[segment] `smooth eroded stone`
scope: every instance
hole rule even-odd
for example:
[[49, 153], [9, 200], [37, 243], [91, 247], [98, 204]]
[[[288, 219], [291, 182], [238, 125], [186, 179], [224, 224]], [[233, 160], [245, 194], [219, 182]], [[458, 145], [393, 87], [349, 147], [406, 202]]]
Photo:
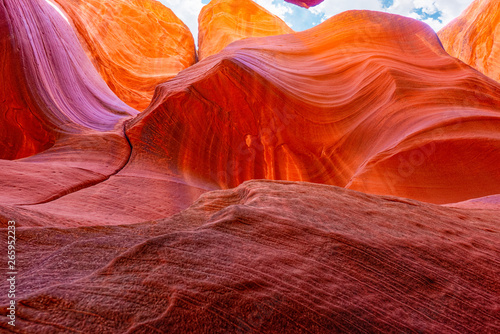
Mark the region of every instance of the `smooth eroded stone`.
[[307, 31], [292, 34], [246, 39], [235, 42], [219, 53], [189, 68], [170, 81], [159, 86], [151, 107], [129, 123], [127, 133], [134, 147], [131, 159], [146, 162], [154, 170], [177, 173], [224, 188], [236, 186], [249, 179], [308, 181], [346, 187], [369, 193], [394, 195], [436, 203], [450, 203], [500, 193], [500, 85], [446, 53], [434, 32], [424, 23], [400, 16], [370, 11], [349, 11], [338, 15]]
[[196, 51], [193, 37], [187, 26], [168, 8], [158, 1], [152, 0], [54, 0], [63, 9], [74, 27], [84, 48], [98, 70], [108, 85], [116, 95], [126, 103], [136, 109], [141, 111], [147, 107], [157, 85], [168, 80], [173, 77], [180, 71], [192, 65], [196, 60]]
[[463, 61], [496, 81], [500, 82], [500, 0], [476, 0], [459, 16], [437, 33], [442, 42], [447, 52], [451, 55]]
[[106, 85], [84, 53], [72, 29], [60, 14], [44, 0], [20, 1], [7, 0], [0, 4], [1, 53], [2, 62], [0, 88], [0, 95], [3, 100], [0, 111], [0, 159], [16, 159], [26, 157], [45, 150], [54, 145], [59, 137], [75, 134], [82, 134], [88, 131], [113, 131], [120, 120], [138, 113], [118, 99]]
[[232, 42], [250, 37], [261, 37], [291, 33], [294, 31], [287, 26], [285, 22], [251, 0], [215, 0], [204, 6], [199, 15], [199, 28], [198, 41], [199, 47], [198, 54], [200, 60], [219, 52]]
[[[72, 28], [64, 18], [45, 0], [16, 1], [6, 0], [0, 6], [2, 41], [4, 48], [0, 50], [4, 61], [2, 69], [1, 93], [4, 100], [0, 114], [1, 158], [18, 160], [0, 160], [0, 213], [0, 225], [5, 228], [7, 220], [25, 216], [26, 212], [31, 213], [35, 207], [52, 202], [104, 182], [123, 168], [130, 157], [131, 147], [124, 133], [124, 121], [139, 113], [121, 101], [108, 87], [86, 55]], [[72, 217], [89, 215], [89, 206], [80, 207], [66, 214], [62, 205], [54, 215], [45, 210], [31, 220], [19, 219], [19, 226], [49, 226], [70, 224]], [[79, 197], [72, 205], [89, 203], [89, 198]]]
[[[24, 1], [21, 6], [15, 0], [8, 0], [1, 4], [3, 56], [6, 65], [1, 68], [6, 79], [0, 83], [5, 102], [0, 115], [1, 135], [4, 140], [0, 151], [4, 159], [24, 158], [16, 161], [0, 160], [0, 227], [5, 227], [8, 220], [15, 219], [19, 226], [79, 226], [133, 223], [172, 215], [187, 207], [202, 193], [211, 188], [192, 187], [184, 182], [182, 176], [149, 173], [140, 165], [128, 164], [132, 148], [124, 132], [124, 123], [138, 112], [123, 102], [110, 90], [85, 53], [67, 17], [45, 0]], [[126, 11], [120, 15], [132, 15]]]

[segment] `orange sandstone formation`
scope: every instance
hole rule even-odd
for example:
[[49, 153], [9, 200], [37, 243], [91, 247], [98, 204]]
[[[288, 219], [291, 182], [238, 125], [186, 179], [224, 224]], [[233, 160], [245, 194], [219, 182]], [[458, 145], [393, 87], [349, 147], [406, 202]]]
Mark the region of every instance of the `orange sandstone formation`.
[[[4, 49], [6, 55], [18, 52], [20, 56], [7, 58], [27, 65], [9, 67], [27, 86], [10, 86], [9, 94], [22, 93], [18, 100], [31, 104], [53, 140], [43, 142], [54, 146], [43, 153], [18, 161], [0, 161], [0, 220], [18, 218], [22, 226], [70, 226], [133, 223], [169, 216], [185, 208], [203, 192], [221, 187], [232, 187], [252, 178], [282, 179], [332, 184], [373, 193], [398, 195], [438, 203], [456, 202], [498, 193], [498, 85], [445, 53], [434, 34], [423, 24], [403, 17], [371, 12], [346, 12], [307, 32], [237, 41], [220, 53], [202, 61], [160, 87], [150, 108], [123, 128], [133, 111], [114, 96], [91, 65], [67, 22], [42, 0], [32, 1], [26, 8], [12, 5], [13, 0], [5, 3], [13, 19], [5, 19], [15, 47]], [[23, 141], [14, 141], [18, 146], [1, 150], [7, 154], [20, 153]], [[6, 118], [26, 112], [23, 108], [15, 113], [5, 112]], [[19, 127], [17, 131], [27, 138], [33, 134]], [[33, 19], [36, 24], [23, 26], [22, 22]], [[59, 35], [65, 36], [64, 47], [59, 44]]]
[[192, 65], [196, 60], [196, 52], [193, 38], [191, 33], [187, 27], [173, 12], [158, 1], [154, 0], [55, 0], [68, 16], [79, 36], [81, 42], [96, 67], [106, 82], [115, 94], [127, 104], [138, 110], [142, 110], [146, 108], [151, 100], [155, 87], [159, 84], [173, 77], [180, 71]]
[[199, 48], [198, 52], [200, 60], [219, 52], [232, 42], [249, 37], [260, 37], [292, 33], [294, 31], [287, 26], [285, 22], [262, 7], [250, 0], [215, 0], [204, 6], [199, 15], [199, 31], [198, 40]]
[[422, 22], [394, 15], [365, 11], [350, 11], [338, 15], [312, 29], [300, 33], [241, 40], [230, 45], [224, 51], [193, 66], [159, 87], [150, 108], [129, 123], [127, 132], [134, 148], [132, 160], [150, 161], [153, 170], [178, 173], [222, 187], [233, 187], [249, 179], [308, 181], [336, 185], [376, 194], [389, 194], [437, 203], [449, 203], [500, 193], [500, 86], [446, 53], [434, 32]]
[[437, 33], [447, 52], [451, 55], [458, 58], [493, 79], [500, 82], [500, 0], [476, 0], [458, 17]]

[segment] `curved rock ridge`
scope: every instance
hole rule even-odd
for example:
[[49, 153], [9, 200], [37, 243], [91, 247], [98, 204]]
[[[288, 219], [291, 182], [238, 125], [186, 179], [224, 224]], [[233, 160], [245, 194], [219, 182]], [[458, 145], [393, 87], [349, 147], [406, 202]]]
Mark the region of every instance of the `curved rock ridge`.
[[388, 194], [436, 203], [449, 203], [500, 193], [500, 86], [445, 52], [436, 35], [429, 27], [419, 21], [385, 13], [365, 11], [350, 11], [338, 15], [305, 32], [285, 35], [246, 39], [232, 43], [221, 52], [193, 66], [159, 87], [150, 107], [130, 123], [127, 132], [134, 147], [132, 158], [159, 172], [176, 172], [223, 188], [236, 186], [248, 179], [277, 179], [325, 183], [377, 194]]
[[59, 12], [45, 0], [19, 2], [8, 0], [1, 4], [2, 55], [2, 79], [0, 85], [3, 100], [0, 122], [2, 139], [1, 158], [21, 160], [0, 160], [0, 227], [6, 227], [9, 219], [16, 219], [19, 226], [81, 226], [132, 223], [169, 216], [186, 208], [206, 189], [188, 186], [182, 178], [166, 175], [146, 174], [140, 169], [127, 164], [132, 149], [124, 133], [124, 121], [139, 113], [123, 102], [111, 91], [88, 58], [64, 13]]
[[285, 1], [302, 7], [307, 8], [315, 6], [319, 4], [325, 0], [303, 0], [305, 1], [297, 0], [285, 0]]
[[[498, 212], [454, 209], [397, 198], [369, 195], [336, 187], [298, 182], [249, 181], [234, 189], [206, 193], [187, 210], [170, 218], [136, 225], [66, 229], [25, 229], [18, 231], [17, 256], [22, 277], [17, 283], [16, 330], [29, 333], [77, 332], [96, 333], [211, 333], [215, 332], [244, 333], [430, 332], [435, 333], [492, 333], [500, 331], [498, 305], [500, 290], [498, 254], [500, 250]], [[0, 296], [0, 328], [7, 329], [7, 294]], [[2, 279], [0, 286], [8, 290], [7, 281]]]
[[447, 206], [457, 208], [487, 210], [500, 210], [500, 193], [495, 195], [486, 196], [484, 197], [471, 199], [463, 202], [447, 204]]
[[121, 119], [138, 113], [118, 99], [107, 86], [86, 56], [71, 28], [61, 15], [44, 0], [29, 1], [5, 0], [0, 7], [0, 20], [2, 51], [2, 80], [0, 93], [3, 100], [0, 116], [0, 137], [2, 144], [0, 151], [0, 159], [16, 159], [32, 155], [51, 147], [61, 136], [71, 134], [81, 134], [87, 131], [113, 131]]
[[453, 56], [458, 58], [496, 81], [500, 82], [500, 0], [476, 0], [459, 16], [437, 33], [448, 53]]
[[0, 160], [0, 228], [6, 227], [9, 220], [15, 220], [17, 227], [59, 227], [98, 226], [132, 224], [171, 216], [187, 208], [203, 193], [214, 188], [195, 184], [180, 176], [169, 173], [156, 173], [144, 168], [144, 164], [129, 163], [128, 159], [132, 151], [124, 138], [116, 134], [98, 135], [87, 137], [75, 142], [73, 138], [64, 142], [59, 141], [54, 147], [43, 153], [30, 158], [16, 161]]
[[294, 31], [287, 26], [285, 22], [262, 7], [251, 0], [214, 0], [202, 8], [198, 20], [199, 24], [198, 43], [198, 55], [200, 60], [219, 52], [232, 42], [250, 37], [261, 37], [291, 33]]
[[149, 104], [153, 95], [155, 87], [173, 77], [180, 71], [196, 62], [196, 51], [193, 36], [185, 24], [168, 8], [157, 0], [55, 0], [67, 14], [79, 36], [81, 42], [97, 69], [113, 92], [127, 104], [138, 110], [144, 110]]

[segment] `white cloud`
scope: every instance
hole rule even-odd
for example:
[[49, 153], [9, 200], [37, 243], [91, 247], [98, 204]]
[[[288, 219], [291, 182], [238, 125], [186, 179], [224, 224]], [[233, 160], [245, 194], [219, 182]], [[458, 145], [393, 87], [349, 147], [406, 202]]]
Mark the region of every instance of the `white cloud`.
[[[324, 19], [328, 18], [343, 11], [351, 9], [365, 9], [383, 11], [410, 17], [420, 19], [430, 25], [436, 31], [440, 29], [461, 13], [473, 0], [394, 0], [392, 4], [385, 8], [382, 5], [381, 1], [371, 0], [352, 0], [348, 1], [340, 0], [325, 0], [323, 3], [311, 9], [314, 13], [323, 15]], [[441, 13], [439, 19], [435, 19], [431, 17], [425, 17], [437, 13]], [[414, 11], [422, 8], [422, 16]]]
[[362, 9], [383, 11], [382, 5], [379, 1], [375, 0], [351, 0], [347, 1], [341, 0], [326, 0], [318, 5], [310, 9], [313, 13], [323, 15], [325, 19], [347, 10], [358, 9]]
[[171, 9], [179, 19], [180, 19], [188, 26], [192, 33], [194, 37], [196, 43], [197, 43], [198, 29], [198, 16], [201, 10], [204, 5], [201, 0], [158, 0], [161, 2], [167, 7]]
[[[288, 14], [292, 14], [293, 12], [292, 8], [289, 4], [284, 2], [284, 0], [277, 0], [279, 1], [273, 0], [255, 0], [253, 1], [266, 9], [273, 14], [277, 16], [283, 20], [285, 20], [285, 15]], [[293, 26], [293, 22], [289, 22], [292, 24]]]
[[[324, 2], [310, 9], [310, 12], [323, 20], [347, 10], [356, 9], [362, 9], [382, 11], [401, 15], [421, 20], [430, 25], [436, 32], [461, 13], [473, 0], [393, 0], [391, 5], [384, 7], [381, 0], [325, 0]], [[204, 5], [201, 0], [159, 0], [173, 11], [190, 29], [197, 43], [198, 29], [198, 15]], [[283, 0], [253, 0], [257, 3], [282, 19], [291, 27], [300, 30], [304, 29], [304, 17], [304, 12], [294, 5], [288, 3]], [[435, 19], [429, 16], [440, 12], [439, 18]], [[420, 9], [420, 14], [414, 11]], [[384, 0], [387, 4], [391, 0]]]
[[461, 13], [472, 1], [470, 0], [395, 0], [392, 6], [391, 6], [386, 10], [392, 13], [419, 18], [419, 15], [415, 15], [414, 10], [422, 7], [422, 12], [431, 15], [438, 12], [442, 15], [438, 19], [428, 18], [421, 18], [427, 23], [436, 31], [440, 29]]

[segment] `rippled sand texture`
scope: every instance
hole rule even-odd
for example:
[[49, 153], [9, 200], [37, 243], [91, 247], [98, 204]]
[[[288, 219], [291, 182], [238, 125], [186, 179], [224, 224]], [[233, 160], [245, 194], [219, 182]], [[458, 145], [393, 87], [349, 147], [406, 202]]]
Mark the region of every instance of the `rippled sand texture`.
[[500, 193], [500, 86], [446, 53], [434, 32], [426, 25], [418, 21], [394, 15], [365, 11], [350, 11], [338, 15], [305, 32], [285, 35], [246, 39], [232, 43], [221, 52], [183, 71], [175, 78], [159, 86], [152, 105], [129, 124], [127, 132], [134, 147], [132, 159], [146, 155], [155, 157], [157, 170], [176, 170], [224, 188], [236, 186], [246, 180], [259, 179], [306, 181], [336, 185], [375, 194], [389, 194], [436, 203], [449, 203]]
[[53, 0], [66, 12], [76, 31], [82, 44], [101, 75], [112, 90], [119, 98], [132, 107], [141, 111], [147, 107], [157, 85], [173, 77], [180, 71], [192, 65], [196, 60], [196, 51], [193, 37], [186, 25], [168, 8], [158, 1], [150, 0]]
[[284, 21], [272, 14], [262, 7], [250, 0], [215, 0], [204, 6], [199, 16], [198, 53], [200, 60], [219, 52], [232, 42], [249, 37], [261, 37], [291, 33], [294, 31], [287, 26]]
[[[343, 333], [349, 332], [388, 333], [494, 333], [500, 330], [498, 307], [500, 293], [498, 253], [500, 249], [497, 212], [458, 210], [399, 198], [374, 196], [330, 186], [291, 182], [251, 181], [233, 189], [206, 193], [188, 210], [170, 218], [137, 225], [67, 229], [27, 229], [19, 240], [21, 273], [17, 327], [29, 333], [63, 333], [75, 331], [94, 333]], [[0, 328], [6, 328], [5, 308], [1, 308]], [[0, 304], [5, 305], [5, 295], [0, 295]], [[8, 282], [1, 280], [2, 290]]]
[[493, 79], [500, 82], [500, 0], [476, 0], [458, 17], [441, 30], [438, 34], [446, 50], [453, 56], [458, 58]]

